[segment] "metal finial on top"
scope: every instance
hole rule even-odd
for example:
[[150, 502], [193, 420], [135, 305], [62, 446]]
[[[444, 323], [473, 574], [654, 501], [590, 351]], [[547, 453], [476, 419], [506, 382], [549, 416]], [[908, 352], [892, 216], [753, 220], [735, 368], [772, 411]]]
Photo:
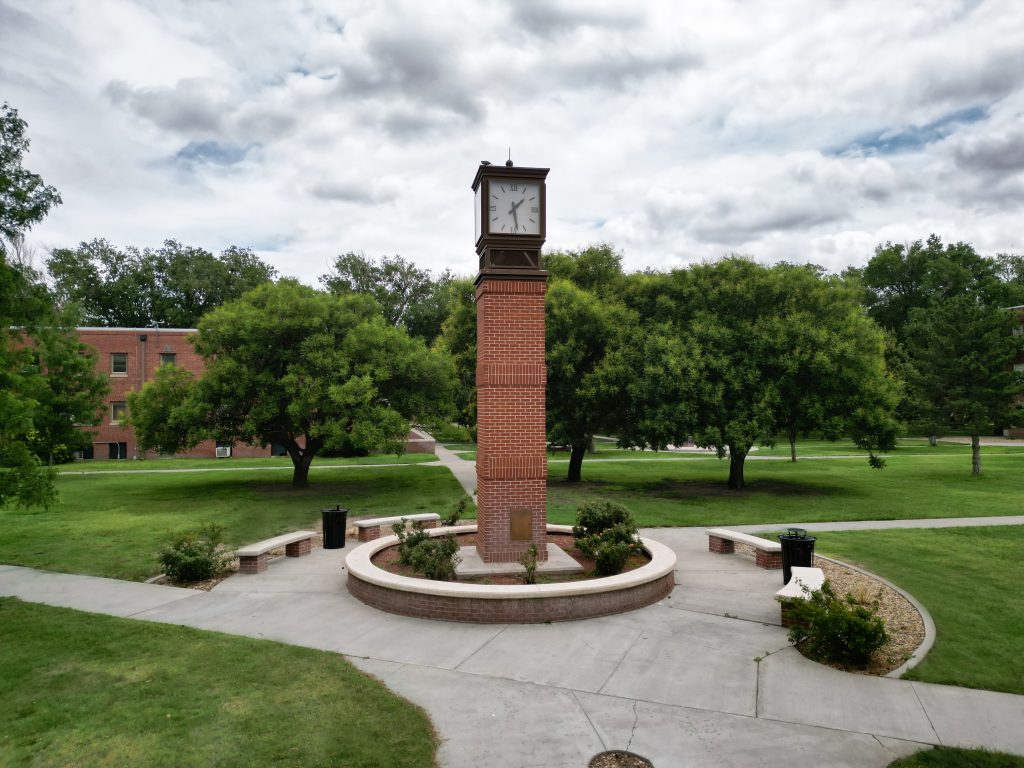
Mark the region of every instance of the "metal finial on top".
[[508, 158], [505, 164], [506, 167], [511, 167], [513, 166], [513, 162], [511, 159], [511, 151], [509, 146], [508, 154]]

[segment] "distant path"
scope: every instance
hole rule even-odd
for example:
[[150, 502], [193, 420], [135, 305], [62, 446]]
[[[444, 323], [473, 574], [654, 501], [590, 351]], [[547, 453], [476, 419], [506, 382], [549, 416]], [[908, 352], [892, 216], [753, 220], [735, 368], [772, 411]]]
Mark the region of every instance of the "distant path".
[[475, 504], [477, 498], [476, 494], [477, 482], [475, 461], [469, 461], [461, 458], [456, 453], [438, 443], [435, 448], [435, 453], [440, 464], [446, 467], [451, 471], [466, 493], [471, 496]]

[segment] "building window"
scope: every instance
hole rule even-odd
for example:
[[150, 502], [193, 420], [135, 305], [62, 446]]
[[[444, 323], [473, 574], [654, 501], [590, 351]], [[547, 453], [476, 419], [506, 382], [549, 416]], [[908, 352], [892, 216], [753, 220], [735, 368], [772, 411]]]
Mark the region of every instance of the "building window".
[[1013, 328], [1012, 333], [1013, 336], [1024, 336], [1024, 326], [1018, 325]]
[[123, 352], [114, 352], [110, 354], [111, 368], [111, 376], [127, 376], [127, 353]]
[[126, 402], [122, 401], [116, 401], [110, 403], [110, 424], [115, 425], [120, 424], [126, 416]]
[[165, 365], [176, 366], [176, 353], [161, 353], [159, 356], [160, 365], [162, 366]]
[[1013, 367], [1014, 372], [1019, 373], [1024, 373], [1024, 363], [1015, 363]]

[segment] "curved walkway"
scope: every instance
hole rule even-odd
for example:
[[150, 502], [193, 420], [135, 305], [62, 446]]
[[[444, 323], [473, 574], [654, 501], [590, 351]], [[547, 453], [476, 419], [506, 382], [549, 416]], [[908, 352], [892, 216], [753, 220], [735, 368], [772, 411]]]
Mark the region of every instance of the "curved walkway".
[[[340, 653], [428, 711], [441, 735], [440, 764], [453, 767], [585, 766], [592, 755], [605, 749], [626, 748], [651, 758], [656, 766], [881, 766], [926, 744], [981, 746], [1024, 754], [1024, 696], [846, 674], [809, 662], [788, 645], [772, 595], [779, 585], [779, 572], [756, 569], [746, 557], [708, 554], [703, 528], [675, 528], [645, 531], [678, 553], [677, 585], [670, 596], [656, 605], [625, 615], [550, 625], [466, 625], [393, 616], [365, 606], [345, 591], [344, 550], [316, 550], [310, 557], [278, 559], [261, 575], [236, 575], [209, 592], [0, 566], [0, 594], [71, 608], [281, 641]], [[947, 524], [941, 521], [886, 521], [888, 526]]]

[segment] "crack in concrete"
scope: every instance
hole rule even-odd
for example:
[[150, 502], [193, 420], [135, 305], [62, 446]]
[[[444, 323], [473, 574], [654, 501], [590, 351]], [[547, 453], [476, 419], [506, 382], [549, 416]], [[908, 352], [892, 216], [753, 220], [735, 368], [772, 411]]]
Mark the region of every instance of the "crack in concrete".
[[638, 701], [634, 699], [632, 708], [633, 712], [633, 723], [628, 741], [625, 748], [626, 752], [630, 749], [638, 723], [638, 716], [637, 709]]
[[920, 697], [919, 693], [915, 684], [911, 681], [910, 686], [927, 720], [932, 731], [936, 738], [936, 743], [940, 745], [944, 745], [944, 743], [937, 731], [928, 711]]

